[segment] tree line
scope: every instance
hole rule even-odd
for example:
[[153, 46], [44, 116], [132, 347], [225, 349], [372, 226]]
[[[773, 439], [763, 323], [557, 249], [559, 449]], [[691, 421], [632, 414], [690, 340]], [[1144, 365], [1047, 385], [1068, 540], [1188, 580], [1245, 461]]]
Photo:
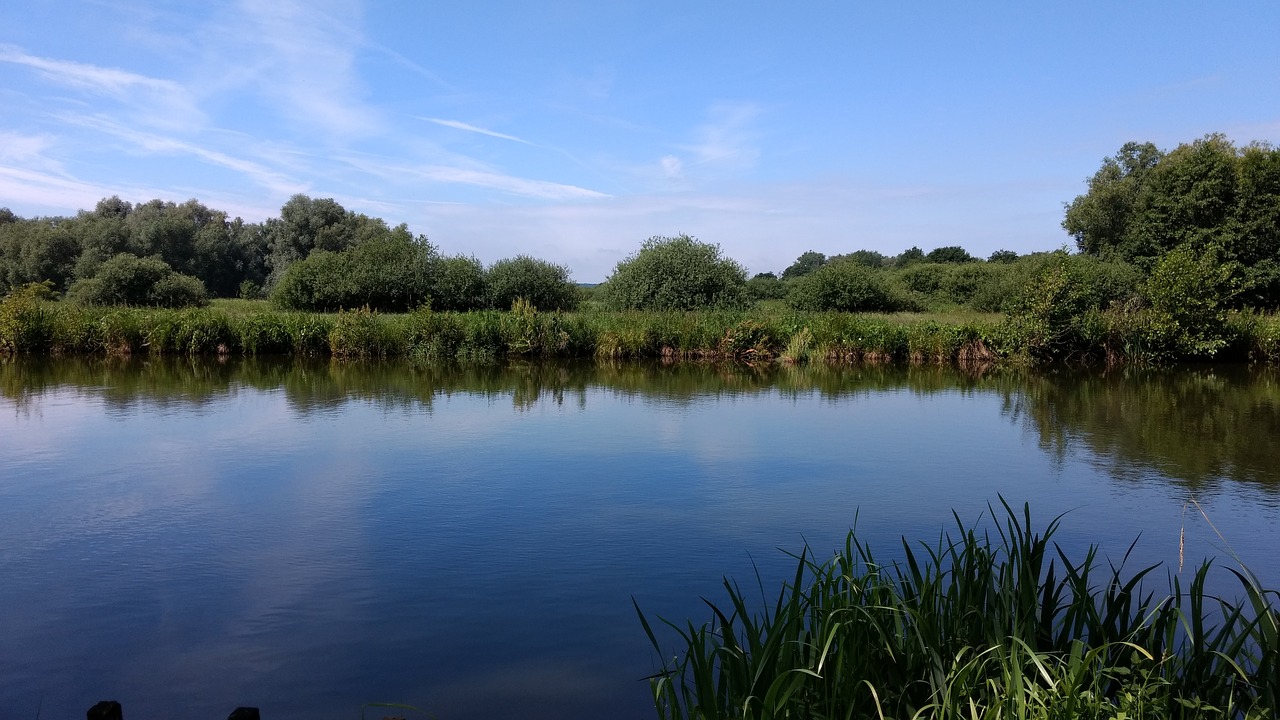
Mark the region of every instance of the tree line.
[[523, 255], [484, 266], [474, 257], [442, 254], [425, 236], [346, 209], [332, 199], [296, 195], [284, 204], [278, 217], [250, 224], [192, 200], [179, 204], [157, 200], [135, 205], [113, 196], [74, 216], [24, 219], [0, 208], [0, 293], [35, 282], [87, 304], [200, 305], [207, 297], [268, 297], [283, 308], [321, 311], [360, 307], [399, 312], [425, 306], [440, 310], [508, 309], [518, 297], [540, 310], [571, 310], [583, 302], [606, 309], [679, 310], [743, 308], [760, 301], [780, 301], [798, 310], [886, 312], [957, 309], [1075, 317], [1111, 311], [1113, 321], [1161, 312], [1176, 332], [1196, 333], [1185, 324], [1219, 322], [1223, 311], [1244, 308], [1273, 310], [1280, 306], [1280, 151], [1259, 142], [1238, 148], [1222, 135], [1210, 135], [1166, 152], [1149, 143], [1127, 143], [1087, 181], [1088, 191], [1066, 204], [1063, 225], [1078, 249], [1020, 255], [1006, 249], [978, 259], [957, 245], [926, 251], [913, 247], [893, 257], [865, 249], [831, 257], [808, 250], [785, 269], [748, 276], [746, 269], [715, 246], [686, 235], [651, 238], [618, 264], [606, 283], [586, 291], [572, 282], [567, 267]]

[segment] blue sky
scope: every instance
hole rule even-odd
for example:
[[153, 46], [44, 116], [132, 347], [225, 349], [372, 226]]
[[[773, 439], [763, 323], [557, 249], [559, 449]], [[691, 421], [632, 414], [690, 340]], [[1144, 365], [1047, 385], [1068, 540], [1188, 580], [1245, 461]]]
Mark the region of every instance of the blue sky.
[[833, 254], [868, 248], [888, 254], [957, 244], [983, 257], [1000, 248], [1027, 252], [1063, 246], [1062, 204], [1076, 196], [1103, 159], [1131, 139], [1169, 147], [1218, 131], [1239, 143], [1280, 140], [1280, 2], [873, 3], [861, 2], [386, 2], [351, 0], [152, 1], [18, 0], [0, 5], [0, 204], [23, 216], [72, 213], [114, 193], [133, 201], [192, 199], [256, 222], [274, 214], [293, 193], [335, 198], [346, 207], [425, 233], [443, 252], [472, 254], [487, 262], [524, 253], [568, 265], [578, 281], [600, 281], [648, 236], [687, 233], [713, 243], [754, 272], [781, 270], [807, 249]]

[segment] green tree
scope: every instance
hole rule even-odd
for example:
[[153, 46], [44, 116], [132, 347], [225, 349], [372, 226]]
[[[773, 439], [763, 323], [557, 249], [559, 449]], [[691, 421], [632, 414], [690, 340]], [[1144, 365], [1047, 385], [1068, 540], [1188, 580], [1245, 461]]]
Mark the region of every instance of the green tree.
[[572, 310], [577, 307], [580, 297], [577, 286], [571, 281], [568, 267], [521, 255], [514, 258], [501, 260], [491, 265], [486, 274], [485, 280], [490, 305], [497, 309], [510, 309], [517, 299], [523, 298], [538, 310]]
[[827, 260], [826, 256], [822, 253], [814, 251], [807, 251], [802, 254], [789, 266], [782, 272], [782, 279], [786, 280], [801, 277], [809, 274], [826, 264]]
[[1088, 181], [1088, 192], [1075, 198], [1066, 208], [1063, 228], [1074, 238], [1081, 252], [1098, 255], [1116, 252], [1130, 260], [1136, 250], [1129, 240], [1134, 212], [1145, 192], [1147, 176], [1164, 157], [1164, 153], [1151, 143], [1130, 142], [1125, 144], [1115, 156], [1104, 159], [1102, 166]]
[[913, 247], [901, 253], [892, 260], [892, 265], [896, 267], [905, 267], [916, 263], [923, 262], [925, 258], [925, 254], [920, 248], [913, 246]]
[[988, 257], [988, 262], [999, 264], [1010, 264], [1016, 262], [1019, 257], [1017, 253], [1013, 251], [1001, 249], [994, 252]]
[[433, 286], [431, 307], [436, 310], [447, 311], [467, 311], [481, 309], [487, 305], [487, 295], [485, 271], [479, 260], [474, 257], [460, 255], [438, 259]]
[[688, 235], [682, 234], [675, 237], [651, 237], [643, 243], [639, 251], [618, 263], [607, 283], [605, 294], [606, 304], [615, 309], [684, 310], [744, 307], [749, 301], [746, 288], [746, 270], [734, 260], [722, 256], [719, 245], [701, 242]]
[[1235, 265], [1222, 259], [1223, 251], [1214, 244], [1198, 250], [1188, 242], [1163, 256], [1144, 285], [1143, 293], [1150, 305], [1148, 327], [1153, 347], [1162, 349], [1171, 356], [1188, 356], [1211, 357], [1226, 346], [1231, 339], [1226, 322], [1230, 300], [1240, 290]]
[[951, 263], [955, 264], [972, 262], [974, 258], [960, 246], [945, 246], [934, 249], [925, 256], [925, 262], [938, 263]]
[[204, 305], [207, 301], [207, 294], [202, 283], [196, 278], [180, 274], [158, 257], [140, 258], [126, 252], [104, 262], [95, 276], [75, 282], [67, 292], [68, 299], [77, 302], [96, 305], [120, 305], [181, 307]]
[[414, 309], [432, 300], [433, 282], [439, 259], [435, 248], [422, 236], [414, 238], [403, 224], [383, 235], [366, 240], [343, 251], [313, 250], [307, 258], [290, 263], [272, 293], [272, 301], [288, 309], [323, 311], [363, 308], [387, 312], [403, 312]]
[[887, 274], [850, 261], [830, 263], [810, 274], [795, 281], [787, 299], [792, 306], [799, 310], [818, 311], [868, 312], [889, 312], [911, 309], [913, 305], [903, 292], [892, 283]]
[[775, 273], [768, 272], [755, 274], [746, 284], [747, 291], [752, 300], [775, 300], [782, 299], [786, 296], [787, 285], [776, 277]]

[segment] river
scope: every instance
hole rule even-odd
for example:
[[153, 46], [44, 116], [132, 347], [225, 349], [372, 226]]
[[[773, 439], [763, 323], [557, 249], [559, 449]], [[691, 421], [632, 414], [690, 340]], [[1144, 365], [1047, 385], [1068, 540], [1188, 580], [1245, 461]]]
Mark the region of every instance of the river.
[[933, 543], [956, 520], [983, 525], [1002, 498], [1016, 508], [1028, 502], [1039, 526], [1066, 512], [1057, 540], [1073, 556], [1095, 543], [1117, 563], [1136, 539], [1130, 566], [1161, 562], [1177, 573], [1181, 542], [1188, 563], [1212, 556], [1228, 566], [1240, 559], [1270, 587], [1280, 587], [1280, 377], [1272, 370], [1238, 367], [965, 373], [943, 368], [622, 364], [437, 367], [389, 363], [98, 359], [0, 361], [0, 717], [79, 717], [99, 699], [119, 699], [128, 718], [221, 717], [238, 705], [258, 706], [266, 720], [360, 717], [362, 702], [395, 702], [417, 706], [439, 718], [653, 718], [645, 677], [660, 666], [635, 615], [633, 600], [650, 616], [703, 621], [725, 575], [772, 596], [805, 541], [821, 556], [840, 545], [851, 526], [886, 559], [901, 551], [901, 537]]

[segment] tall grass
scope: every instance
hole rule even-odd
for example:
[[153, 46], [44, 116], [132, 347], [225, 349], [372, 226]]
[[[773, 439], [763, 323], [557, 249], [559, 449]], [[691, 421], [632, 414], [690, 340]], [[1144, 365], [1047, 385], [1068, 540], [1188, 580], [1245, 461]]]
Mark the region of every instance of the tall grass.
[[[342, 358], [407, 357], [422, 360], [496, 361], [505, 358], [715, 358], [753, 362], [779, 360], [940, 365], [982, 365], [997, 362], [1038, 362], [1067, 359], [1103, 362], [1177, 360], [1150, 343], [1146, 329], [1095, 317], [1096, 323], [1076, 322], [1064, 356], [1042, 353], [1042, 334], [1030, 333], [1024, 323], [990, 314], [925, 315], [900, 313], [888, 315], [793, 311], [766, 303], [751, 311], [660, 312], [540, 312], [527, 302], [517, 302], [511, 311], [379, 313], [361, 310], [332, 314], [285, 312], [255, 301], [220, 301], [207, 308], [177, 310], [85, 306], [17, 294], [0, 301], [0, 352], [48, 354], [283, 355], [329, 355]], [[1280, 363], [1280, 319], [1239, 312], [1227, 329], [1233, 341], [1223, 348], [1220, 359], [1243, 359], [1272, 364]]]
[[[832, 559], [819, 562], [807, 547], [798, 555], [795, 573], [770, 607], [755, 609], [737, 583], [724, 581], [728, 601], [710, 605], [710, 623], [669, 624], [679, 638], [676, 652], [650, 683], [660, 718], [1272, 718], [1280, 704], [1280, 645], [1275, 590], [1264, 590], [1246, 573], [1231, 571], [1240, 584], [1238, 601], [1215, 597], [1206, 588], [1212, 565], [1205, 563], [1188, 582], [1171, 574], [1166, 593], [1153, 592], [1155, 566], [1126, 575], [1123, 565], [1100, 568], [1096, 549], [1073, 561], [1051, 540], [1060, 520], [1035, 532], [1027, 507], [1020, 514], [1002, 501], [1004, 513], [993, 537], [956, 520], [957, 530], [922, 550], [903, 540], [904, 560], [885, 564], [853, 532]], [[651, 623], [636, 606], [645, 632], [661, 657], [667, 654]]]

